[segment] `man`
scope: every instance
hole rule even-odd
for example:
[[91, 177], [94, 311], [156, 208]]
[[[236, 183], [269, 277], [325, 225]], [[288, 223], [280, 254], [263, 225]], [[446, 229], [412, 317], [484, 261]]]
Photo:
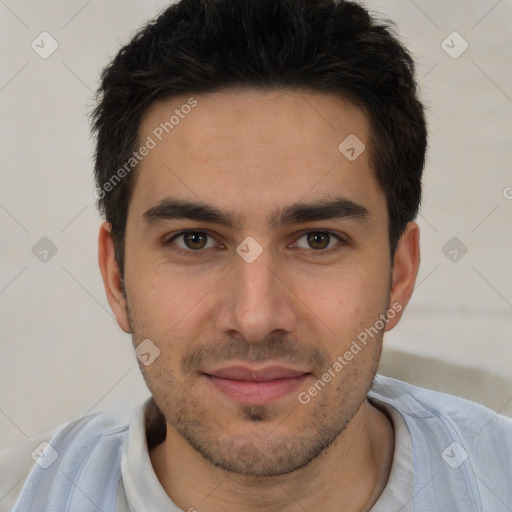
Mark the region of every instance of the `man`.
[[190, 511], [459, 511], [512, 510], [512, 421], [474, 403], [376, 375], [384, 332], [396, 326], [411, 296], [419, 265], [419, 228], [414, 221], [419, 207], [426, 143], [424, 111], [417, 97], [412, 58], [388, 29], [355, 3], [327, 0], [181, 0], [140, 31], [104, 71], [93, 125], [97, 135], [96, 167], [97, 197], [106, 219], [99, 233], [99, 263], [109, 303], [123, 332], [131, 333], [140, 367], [152, 395], [128, 427], [99, 414], [65, 424], [51, 440], [27, 478], [13, 510]]

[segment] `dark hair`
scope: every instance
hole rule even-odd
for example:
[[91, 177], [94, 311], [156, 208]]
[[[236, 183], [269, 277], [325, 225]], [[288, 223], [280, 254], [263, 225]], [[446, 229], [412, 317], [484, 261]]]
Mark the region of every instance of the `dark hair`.
[[92, 113], [93, 129], [96, 133], [95, 174], [99, 210], [111, 225], [116, 257], [122, 276], [124, 272], [124, 241], [128, 207], [133, 190], [136, 169], [115, 183], [111, 180], [137, 149], [139, 124], [148, 107], [156, 101], [182, 94], [200, 94], [238, 87], [268, 89], [299, 88], [338, 93], [364, 110], [369, 119], [371, 132], [369, 148], [372, 165], [386, 197], [389, 216], [389, 239], [392, 256], [407, 223], [416, 217], [421, 199], [421, 176], [425, 161], [427, 133], [423, 107], [418, 99], [412, 58], [394, 33], [390, 22], [375, 21], [361, 5], [341, 0], [181, 0], [143, 27], [102, 72], [97, 105]]

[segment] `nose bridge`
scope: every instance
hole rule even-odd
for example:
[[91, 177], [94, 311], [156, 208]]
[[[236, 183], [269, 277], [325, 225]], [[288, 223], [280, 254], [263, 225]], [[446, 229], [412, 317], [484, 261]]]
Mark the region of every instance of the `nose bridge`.
[[217, 312], [217, 326], [222, 332], [237, 331], [249, 342], [257, 342], [265, 339], [272, 331], [281, 330], [290, 332], [295, 329], [296, 319], [293, 302], [293, 296], [283, 283], [286, 279], [279, 276], [281, 267], [269, 251], [264, 250], [255, 260], [249, 263], [243, 257], [235, 258], [233, 271], [229, 273], [227, 286]]
[[278, 302], [278, 281], [275, 271], [271, 271], [271, 259], [269, 254], [262, 254], [254, 261], [250, 263], [245, 262], [239, 263], [236, 274], [238, 279], [236, 287], [240, 305], [250, 310], [260, 309], [262, 312], [264, 305], [270, 306], [273, 301]]

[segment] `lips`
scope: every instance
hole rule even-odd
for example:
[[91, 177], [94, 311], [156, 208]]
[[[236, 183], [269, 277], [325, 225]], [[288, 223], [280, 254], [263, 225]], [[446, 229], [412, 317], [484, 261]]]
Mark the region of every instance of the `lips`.
[[236, 402], [246, 405], [262, 405], [275, 402], [291, 393], [309, 377], [311, 373], [276, 365], [260, 369], [249, 368], [244, 366], [232, 366], [209, 371], [205, 376], [215, 389]]
[[266, 382], [274, 380], [291, 378], [303, 375], [308, 372], [296, 370], [280, 366], [273, 366], [258, 370], [239, 366], [233, 366], [209, 372], [209, 374], [215, 377], [233, 380], [255, 382]]

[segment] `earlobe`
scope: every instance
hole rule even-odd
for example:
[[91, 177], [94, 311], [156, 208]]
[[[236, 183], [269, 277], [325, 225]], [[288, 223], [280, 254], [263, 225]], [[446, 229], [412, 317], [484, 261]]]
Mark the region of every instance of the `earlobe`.
[[126, 301], [124, 295], [120, 272], [115, 256], [114, 246], [111, 231], [111, 225], [107, 222], [103, 222], [100, 228], [98, 240], [98, 261], [106, 293], [109, 304], [116, 317], [117, 323], [124, 332], [130, 333], [131, 331]]
[[420, 256], [419, 237], [420, 239], [419, 227], [416, 222], [409, 222], [398, 244], [394, 258], [390, 299], [390, 307], [399, 312], [392, 318], [390, 318], [386, 326], [386, 331], [390, 330], [397, 325], [413, 293], [420, 262]]

